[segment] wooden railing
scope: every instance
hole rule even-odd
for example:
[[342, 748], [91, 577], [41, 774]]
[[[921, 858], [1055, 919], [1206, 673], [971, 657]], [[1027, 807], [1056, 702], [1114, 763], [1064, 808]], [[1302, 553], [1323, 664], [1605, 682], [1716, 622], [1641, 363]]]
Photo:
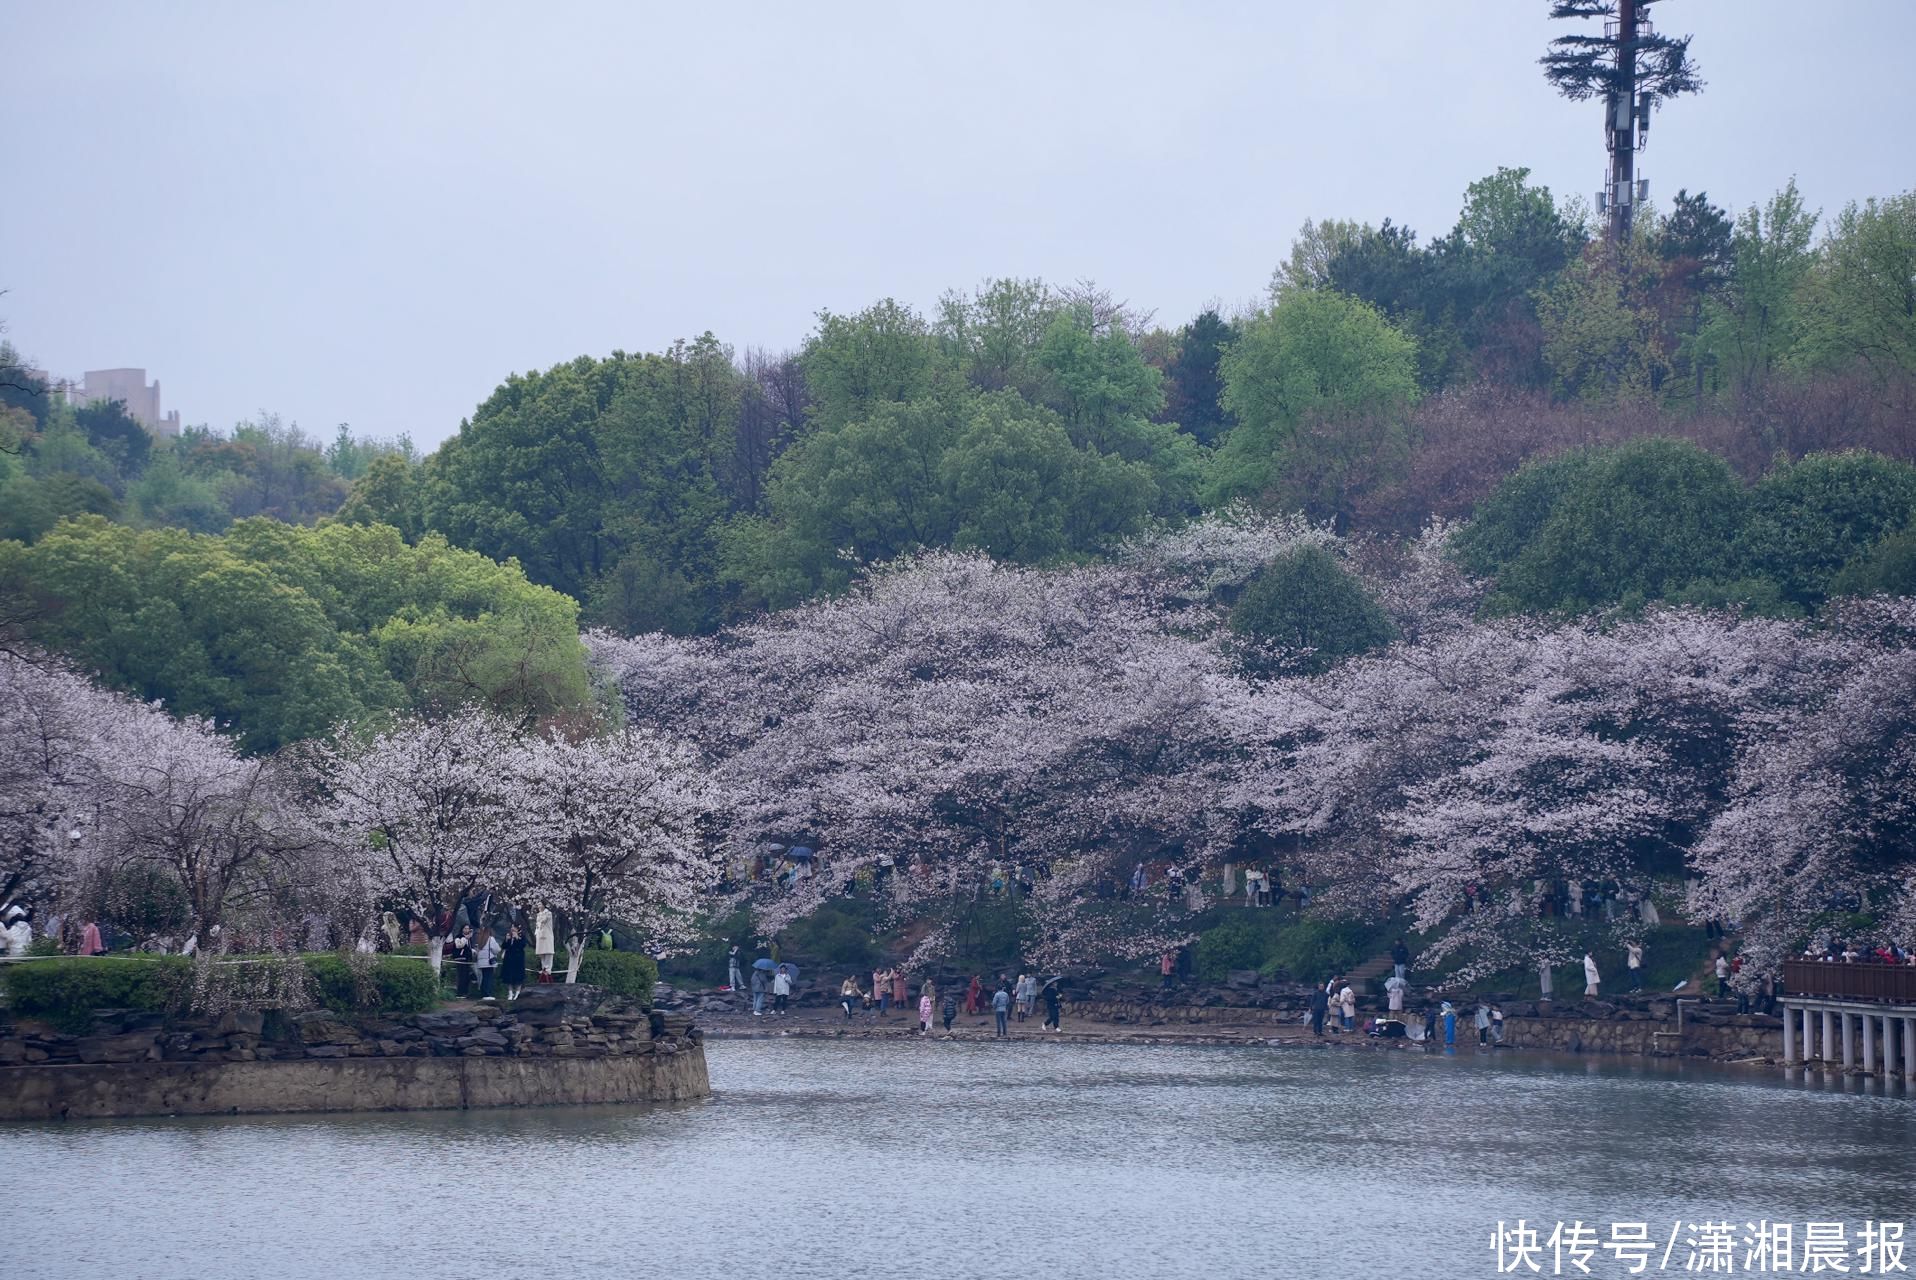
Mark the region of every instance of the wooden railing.
[[1916, 1004], [1916, 966], [1869, 963], [1849, 963], [1814, 960], [1789, 960], [1783, 964], [1786, 994]]

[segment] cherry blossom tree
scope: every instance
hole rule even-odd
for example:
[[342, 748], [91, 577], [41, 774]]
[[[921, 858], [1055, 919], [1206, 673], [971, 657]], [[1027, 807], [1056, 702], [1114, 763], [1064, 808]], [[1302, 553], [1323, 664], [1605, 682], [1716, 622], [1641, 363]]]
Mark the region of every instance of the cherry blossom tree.
[[534, 754], [506, 721], [481, 709], [464, 709], [442, 719], [406, 718], [366, 740], [346, 731], [312, 749], [308, 762], [323, 800], [316, 816], [363, 870], [374, 899], [404, 903], [428, 930], [430, 963], [439, 970], [445, 939], [443, 924], [459, 901], [479, 886], [512, 895], [539, 882], [543, 813]]
[[76, 859], [92, 849], [74, 836], [94, 823], [103, 800], [102, 743], [112, 739], [128, 722], [161, 714], [105, 691], [48, 659], [0, 652], [0, 904], [49, 905], [77, 876]]
[[1000, 882], [1032, 884], [1026, 903], [1038, 938], [1034, 959], [1056, 962], [1099, 954], [1146, 954], [1189, 935], [1181, 922], [1097, 909], [1099, 888], [1123, 883], [1133, 859], [1169, 856], [1198, 863], [1226, 841], [1212, 814], [1229, 750], [1212, 702], [1236, 689], [1210, 639], [1179, 632], [1156, 590], [1135, 573], [1111, 566], [1046, 572], [997, 565], [980, 556], [934, 554], [884, 567], [846, 597], [814, 603], [710, 641], [594, 638], [597, 659], [618, 683], [631, 717], [695, 739], [732, 799], [725, 835], [732, 850], [749, 852], [769, 842], [816, 844], [825, 870], [755, 898], [761, 926], [774, 931], [862, 876], [880, 884], [897, 915], [948, 914]]
[[608, 736], [571, 741], [557, 734], [526, 742], [526, 779], [537, 808], [530, 881], [525, 890], [529, 905], [555, 908], [568, 942], [567, 983], [576, 981], [589, 934], [613, 919], [636, 927], [658, 946], [687, 941], [695, 931], [697, 910], [720, 876], [720, 864], [704, 828], [721, 795], [691, 747], [647, 729], [628, 729]]
[[98, 819], [91, 837], [100, 847], [97, 856], [116, 868], [146, 866], [164, 871], [183, 889], [190, 912], [189, 933], [205, 945], [216, 937], [236, 894], [266, 900], [277, 888], [303, 880], [303, 861], [325, 841], [300, 808], [294, 771], [279, 756], [243, 757], [234, 742], [200, 719], [175, 719], [156, 713], [124, 719], [117, 732], [97, 741], [99, 775], [105, 780]]
[[1822, 627], [1805, 638], [1806, 656], [1794, 665], [1786, 699], [1779, 699], [1754, 718], [1729, 782], [1727, 798], [1694, 849], [1700, 879], [1691, 896], [1694, 915], [1738, 921], [1745, 956], [1744, 980], [1777, 972], [1781, 961], [1809, 941], [1828, 941], [1854, 926], [1854, 911], [1868, 910], [1877, 922], [1865, 940], [1909, 942], [1916, 934], [1916, 601], [1905, 599], [1864, 601], [1835, 610]]

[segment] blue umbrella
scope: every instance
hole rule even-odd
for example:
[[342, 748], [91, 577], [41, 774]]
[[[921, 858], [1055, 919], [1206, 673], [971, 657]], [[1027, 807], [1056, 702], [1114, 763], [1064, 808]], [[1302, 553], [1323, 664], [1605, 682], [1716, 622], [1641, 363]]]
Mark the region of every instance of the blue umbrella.
[[803, 846], [795, 846], [789, 850], [788, 856], [795, 861], [808, 861], [813, 859], [815, 855], [811, 848]]
[[752, 967], [757, 970], [769, 971], [773, 970], [777, 967], [774, 961], [767, 957], [761, 957], [755, 960]]
[[797, 967], [789, 962], [782, 962], [778, 967], [784, 969], [791, 980], [796, 981], [800, 972]]

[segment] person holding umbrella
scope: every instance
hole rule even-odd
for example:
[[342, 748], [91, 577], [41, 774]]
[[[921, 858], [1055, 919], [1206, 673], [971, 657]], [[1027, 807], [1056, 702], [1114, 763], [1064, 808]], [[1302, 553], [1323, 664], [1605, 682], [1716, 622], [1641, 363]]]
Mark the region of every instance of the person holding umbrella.
[[776, 965], [768, 958], [762, 957], [754, 962], [750, 984], [752, 999], [752, 1011], [754, 1016], [762, 1016], [763, 1008], [771, 973]]
[[787, 1012], [790, 993], [795, 970], [788, 964], [779, 964], [775, 970], [773, 980], [774, 1012], [781, 1015]]
[[840, 1002], [845, 1014], [845, 1019], [848, 1023], [853, 1015], [854, 1007], [864, 999], [864, 994], [854, 976], [848, 976], [841, 985]]

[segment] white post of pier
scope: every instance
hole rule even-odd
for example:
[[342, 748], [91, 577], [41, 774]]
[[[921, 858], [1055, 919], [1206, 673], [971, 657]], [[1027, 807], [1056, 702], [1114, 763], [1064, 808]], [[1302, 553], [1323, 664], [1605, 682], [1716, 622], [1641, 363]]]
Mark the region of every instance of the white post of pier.
[[1855, 1030], [1853, 1016], [1846, 1010], [1839, 1013], [1841, 1021], [1842, 1065], [1846, 1072], [1855, 1066]]
[[1783, 1061], [1786, 1065], [1794, 1063], [1797, 1059], [1795, 1048], [1795, 1028], [1796, 1024], [1790, 1010], [1785, 1009], [1782, 1020], [1783, 1040]]
[[1803, 1044], [1802, 1057], [1806, 1062], [1816, 1057], [1813, 1017], [1811, 1010], [1806, 1005], [1801, 1011], [1801, 1032]]
[[1872, 1012], [1859, 1015], [1862, 1026], [1863, 1068], [1866, 1073], [1873, 1074], [1875, 1070], [1876, 1051], [1875, 1032], [1876, 1015]]
[[1835, 1062], [1835, 1012], [1825, 1007], [1821, 1014], [1821, 1051], [1819, 1058], [1826, 1066]]

